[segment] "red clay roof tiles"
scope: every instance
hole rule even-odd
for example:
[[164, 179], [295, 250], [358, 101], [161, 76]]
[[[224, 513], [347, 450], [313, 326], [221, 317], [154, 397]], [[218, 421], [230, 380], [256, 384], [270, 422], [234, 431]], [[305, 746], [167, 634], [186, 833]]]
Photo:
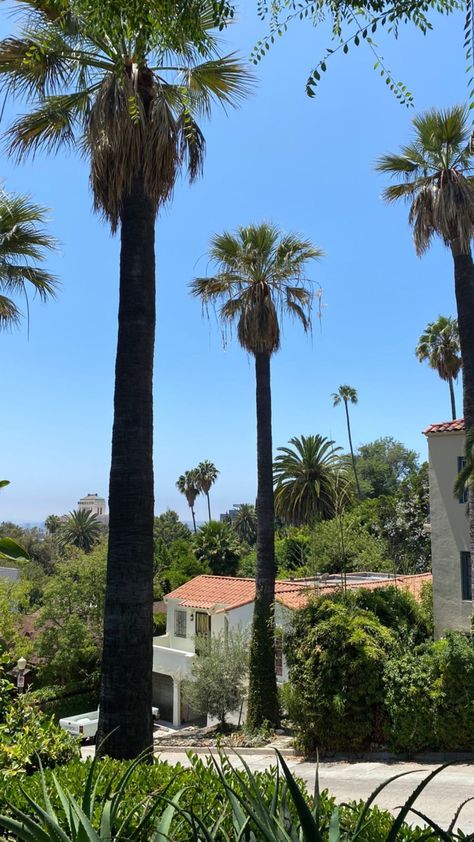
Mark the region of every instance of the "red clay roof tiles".
[[[206, 575], [200, 575], [167, 594], [164, 600], [175, 599], [184, 607], [197, 609], [214, 610], [224, 609], [231, 610], [252, 602], [255, 596], [255, 579]], [[327, 584], [315, 585], [299, 582], [276, 581], [276, 601], [291, 609], [304, 608], [311, 596], [331, 593], [340, 585], [337, 581]], [[408, 576], [399, 576], [389, 580], [384, 579], [361, 582], [347, 582], [347, 589], [366, 588], [372, 590], [393, 585], [407, 590], [419, 599], [422, 585], [432, 579], [431, 574], [421, 574]]]
[[423, 431], [425, 435], [428, 435], [436, 433], [451, 432], [464, 432], [464, 419], [457, 419], [455, 420], [433, 424], [428, 427]]

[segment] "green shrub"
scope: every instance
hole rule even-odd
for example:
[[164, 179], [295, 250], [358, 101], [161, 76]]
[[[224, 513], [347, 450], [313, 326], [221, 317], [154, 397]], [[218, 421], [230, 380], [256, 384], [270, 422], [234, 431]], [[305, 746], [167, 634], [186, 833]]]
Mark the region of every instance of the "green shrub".
[[434, 749], [438, 747], [438, 738], [436, 734], [436, 709], [439, 699], [439, 687], [436, 683], [434, 665], [431, 650], [423, 651], [410, 650], [388, 660], [384, 671], [385, 703], [388, 715], [387, 732], [390, 748], [395, 751], [412, 753], [428, 748]]
[[80, 755], [79, 742], [54, 723], [53, 719], [39, 713], [37, 708], [24, 697], [18, 697], [7, 712], [4, 721], [0, 726], [0, 763], [1, 775], [8, 777], [24, 773], [30, 774], [39, 768], [40, 763], [43, 767], [55, 766], [60, 763], [64, 763]]
[[370, 611], [352, 608], [327, 598], [309, 606], [295, 616], [292, 629], [287, 636], [285, 649], [290, 670], [290, 678], [293, 688], [291, 700], [293, 720], [299, 745], [308, 753], [318, 748], [328, 750], [350, 749], [357, 750], [383, 738], [384, 719], [382, 674], [385, 660], [394, 640], [392, 633]]
[[474, 750], [474, 637], [458, 632], [450, 632], [443, 638], [432, 645], [435, 671], [435, 680], [439, 688], [439, 703], [437, 711], [437, 732], [440, 746], [445, 750]]
[[388, 732], [390, 745], [394, 750], [412, 753], [427, 749], [437, 749], [449, 751], [474, 749], [474, 645], [472, 637], [458, 632], [451, 632], [442, 640], [392, 657], [387, 661], [384, 672], [385, 702], [389, 719]]

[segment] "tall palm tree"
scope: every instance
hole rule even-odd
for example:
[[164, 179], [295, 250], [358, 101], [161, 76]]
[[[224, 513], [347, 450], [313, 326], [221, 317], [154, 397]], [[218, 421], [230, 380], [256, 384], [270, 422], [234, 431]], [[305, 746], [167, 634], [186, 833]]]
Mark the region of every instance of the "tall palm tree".
[[[463, 375], [463, 401], [465, 429], [468, 433], [474, 426], [474, 292], [474, 266], [471, 247], [474, 215], [474, 182], [473, 178], [474, 148], [472, 141], [472, 125], [468, 110], [460, 105], [442, 111], [432, 110], [414, 118], [414, 138], [412, 143], [402, 148], [400, 153], [383, 155], [375, 165], [379, 171], [394, 176], [400, 182], [386, 188], [384, 195], [388, 202], [404, 200], [410, 204], [409, 221], [413, 228], [414, 243], [418, 256], [424, 255], [436, 234], [449, 247], [453, 258], [455, 290]], [[474, 490], [470, 490], [470, 556], [474, 559]]]
[[452, 419], [456, 420], [456, 408], [453, 381], [457, 379], [462, 363], [460, 352], [459, 332], [457, 320], [450, 317], [440, 316], [437, 320], [428, 324], [420, 338], [415, 353], [420, 362], [428, 361], [431, 368], [436, 370], [441, 379], [448, 382], [450, 394]]
[[357, 404], [358, 400], [357, 390], [349, 385], [341, 385], [336, 393], [332, 393], [333, 407], [338, 406], [343, 401], [345, 409], [347, 429], [353, 470], [356, 486], [357, 494], [360, 499], [361, 496], [361, 491], [357, 472], [356, 463], [353, 447], [349, 414], [348, 403]]
[[101, 525], [97, 517], [91, 510], [85, 509], [81, 509], [72, 511], [68, 518], [60, 528], [59, 534], [60, 538], [60, 542], [62, 546], [70, 544], [82, 550], [86, 553], [90, 552], [95, 544], [99, 541], [101, 533]]
[[6, 137], [11, 151], [19, 157], [42, 150], [55, 151], [64, 144], [80, 149], [89, 159], [94, 207], [121, 236], [119, 315], [109, 500], [109, 540], [98, 741], [109, 734], [104, 751], [116, 758], [134, 757], [151, 745], [153, 552], [153, 519], [154, 513], [152, 391], [155, 321], [155, 221], [159, 208], [171, 197], [177, 177], [184, 171], [192, 182], [202, 171], [205, 139], [195, 119], [209, 114], [214, 100], [225, 106], [237, 103], [248, 87], [248, 73], [233, 55], [220, 57], [212, 31], [216, 24], [226, 25], [227, 3], [220, 7], [211, 0], [197, 0], [184, 4], [149, 2], [92, 3], [87, 0], [21, 0], [27, 15], [18, 35], [0, 41], [0, 80], [8, 94], [25, 95], [32, 110], [15, 120]]
[[210, 460], [204, 460], [198, 464], [196, 469], [198, 480], [198, 485], [201, 492], [204, 493], [207, 499], [208, 509], [208, 520], [211, 521], [211, 517], [210, 498], [209, 493], [212, 486], [217, 479], [219, 472], [215, 465]]
[[27, 197], [18, 195], [8, 194], [0, 187], [0, 329], [18, 324], [21, 317], [20, 309], [11, 296], [21, 295], [28, 301], [28, 290], [38, 295], [44, 302], [49, 297], [54, 297], [57, 282], [53, 276], [42, 268], [41, 264], [46, 260], [47, 254], [56, 248], [56, 240], [46, 232], [44, 225], [47, 214], [46, 209], [34, 203]]
[[253, 617], [248, 712], [248, 722], [251, 728], [259, 727], [265, 720], [277, 724], [279, 717], [275, 670], [273, 605], [275, 589], [274, 521], [271, 408], [270, 358], [280, 347], [279, 311], [294, 315], [301, 323], [305, 331], [309, 329], [312, 294], [306, 282], [305, 271], [308, 262], [321, 256], [322, 252], [311, 243], [294, 234], [284, 234], [275, 225], [264, 224], [238, 228], [236, 235], [227, 232], [213, 237], [209, 254], [217, 270], [213, 277], [196, 279], [191, 283], [192, 294], [201, 298], [204, 305], [215, 304], [224, 323], [230, 325], [237, 321], [237, 335], [241, 346], [255, 357], [257, 428], [257, 548], [256, 593]]
[[341, 484], [343, 473], [341, 466], [340, 447], [335, 447], [333, 441], [319, 435], [292, 437], [289, 443], [291, 447], [278, 448], [278, 455], [274, 462], [275, 507], [277, 515], [289, 523], [296, 525], [313, 524], [320, 520], [330, 519], [336, 515], [336, 482]]
[[191, 510], [194, 532], [197, 533], [194, 506], [196, 499], [200, 492], [199, 477], [196, 469], [187, 471], [179, 477], [176, 483], [176, 486], [180, 492], [184, 495]]

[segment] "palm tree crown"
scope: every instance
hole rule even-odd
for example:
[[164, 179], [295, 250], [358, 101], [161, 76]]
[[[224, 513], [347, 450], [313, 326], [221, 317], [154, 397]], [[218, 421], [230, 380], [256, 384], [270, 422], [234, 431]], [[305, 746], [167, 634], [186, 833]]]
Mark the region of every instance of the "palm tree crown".
[[243, 348], [253, 354], [261, 352], [271, 354], [278, 350], [280, 345], [280, 331], [277, 313], [285, 311], [299, 319], [305, 330], [309, 330], [312, 293], [307, 287], [308, 281], [305, 275], [305, 267], [308, 261], [321, 257], [323, 253], [309, 242], [293, 234], [284, 235], [275, 225], [266, 223], [239, 228], [236, 235], [225, 232], [212, 238], [210, 256], [218, 271], [212, 278], [196, 278], [191, 285], [192, 294], [201, 297], [204, 304], [222, 302], [218, 312], [225, 323], [237, 322], [238, 339]]
[[211, 514], [209, 493], [212, 486], [216, 481], [219, 474], [219, 471], [213, 463], [207, 459], [198, 464], [196, 471], [199, 489], [207, 497], [209, 521], [211, 521]]
[[45, 232], [44, 228], [47, 212], [45, 208], [31, 202], [28, 197], [8, 194], [0, 188], [0, 328], [16, 325], [20, 320], [21, 312], [11, 296], [20, 294], [27, 297], [29, 289], [36, 294], [44, 301], [49, 297], [55, 296], [56, 279], [39, 265], [44, 262], [48, 253], [56, 248], [56, 240]]
[[312, 524], [317, 521], [333, 517], [336, 510], [336, 483], [341, 483], [344, 472], [341, 468], [341, 458], [338, 454], [341, 448], [333, 446], [335, 442], [319, 435], [311, 435], [292, 438], [289, 443], [292, 447], [280, 447], [274, 464], [275, 510], [277, 514], [287, 521], [296, 525]]
[[138, 174], [143, 176], [146, 193], [156, 209], [170, 197], [178, 174], [184, 165], [192, 181], [200, 172], [203, 160], [204, 139], [195, 118], [208, 115], [213, 101], [234, 106], [248, 91], [252, 78], [234, 55], [220, 57], [211, 31], [216, 23], [214, 4], [205, 0], [194, 4], [196, 20], [192, 33], [183, 25], [184, 18], [167, 19], [163, 4], [153, 3], [154, 8], [137, 17], [135, 4], [120, 3], [120, 15], [110, 5], [73, 3], [69, 0], [24, 0], [27, 16], [18, 36], [0, 41], [0, 84], [9, 93], [26, 98], [31, 105], [31, 112], [17, 118], [8, 132], [10, 150], [19, 157], [41, 150], [54, 151], [63, 144], [84, 149], [91, 162], [91, 182], [95, 208], [104, 214], [114, 230], [118, 225], [123, 201]]
[[184, 495], [191, 510], [193, 520], [194, 532], [196, 532], [196, 526], [194, 508], [195, 500], [200, 493], [199, 480], [198, 474], [196, 469], [186, 471], [179, 477], [176, 483], [176, 486], [180, 492]]
[[457, 319], [440, 315], [437, 320], [428, 324], [418, 342], [415, 353], [420, 362], [428, 361], [430, 367], [436, 370], [440, 378], [447, 381], [457, 378], [462, 365], [460, 353], [459, 333]]
[[356, 404], [358, 401], [357, 390], [349, 385], [341, 385], [336, 393], [332, 393], [333, 403], [333, 407], [337, 406], [342, 402]]
[[458, 239], [461, 251], [469, 250], [474, 216], [474, 186], [473, 177], [474, 149], [471, 142], [472, 130], [467, 110], [463, 107], [457, 106], [443, 111], [432, 110], [414, 118], [413, 123], [415, 134], [412, 144], [402, 147], [400, 154], [385, 154], [376, 163], [376, 170], [393, 176], [399, 180], [398, 184], [387, 187], [384, 192], [384, 198], [390, 202], [403, 199], [411, 203], [409, 215], [409, 221], [413, 228], [414, 241], [417, 253], [421, 255], [428, 249], [435, 234], [439, 235], [447, 246]]
[[67, 520], [60, 529], [61, 545], [71, 544], [88, 553], [99, 540], [101, 532], [101, 525], [95, 514], [91, 510], [83, 509], [72, 511]]
[[428, 361], [430, 366], [437, 371], [440, 378], [448, 382], [450, 393], [452, 415], [453, 421], [456, 417], [456, 405], [453, 381], [456, 380], [462, 365], [458, 323], [456, 319], [444, 316], [440, 316], [438, 320], [429, 324], [420, 338], [415, 351], [417, 357], [420, 362]]

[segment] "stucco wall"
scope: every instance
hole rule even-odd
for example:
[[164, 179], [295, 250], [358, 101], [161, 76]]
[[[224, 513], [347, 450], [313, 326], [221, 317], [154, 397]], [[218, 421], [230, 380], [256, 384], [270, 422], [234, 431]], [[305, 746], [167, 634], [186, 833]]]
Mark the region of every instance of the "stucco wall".
[[469, 630], [473, 606], [471, 601], [463, 601], [461, 589], [461, 569], [460, 552], [469, 550], [469, 528], [466, 504], [461, 504], [452, 492], [458, 470], [458, 458], [464, 455], [464, 433], [453, 432], [428, 435], [430, 469], [429, 473], [430, 491], [430, 508], [435, 636], [439, 637], [448, 629]]

